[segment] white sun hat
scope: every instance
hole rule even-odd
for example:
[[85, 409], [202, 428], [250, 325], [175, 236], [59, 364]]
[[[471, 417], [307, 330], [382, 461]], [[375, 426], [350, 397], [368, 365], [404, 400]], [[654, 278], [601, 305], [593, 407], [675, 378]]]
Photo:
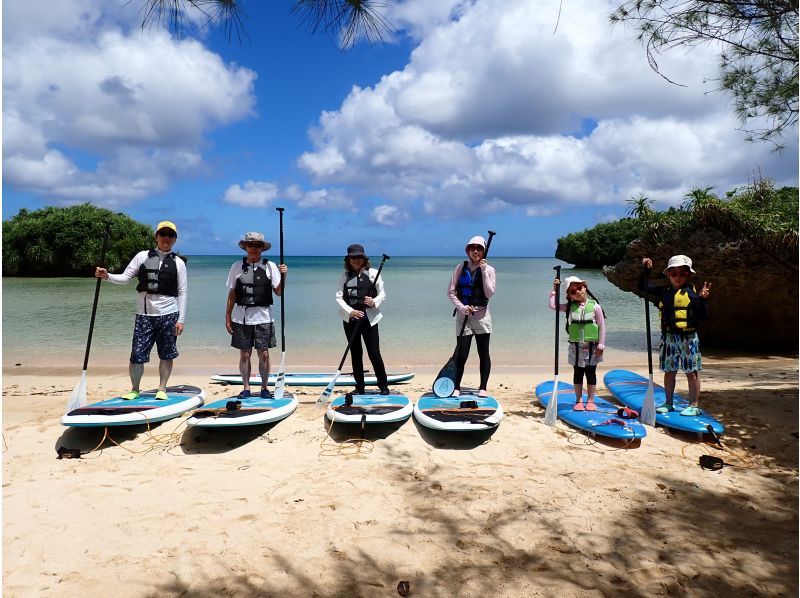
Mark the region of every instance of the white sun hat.
[[662, 273], [667, 274], [670, 268], [679, 267], [688, 267], [690, 272], [694, 274], [695, 272], [692, 267], [692, 260], [688, 256], [684, 255], [675, 255], [670, 258], [666, 267]]

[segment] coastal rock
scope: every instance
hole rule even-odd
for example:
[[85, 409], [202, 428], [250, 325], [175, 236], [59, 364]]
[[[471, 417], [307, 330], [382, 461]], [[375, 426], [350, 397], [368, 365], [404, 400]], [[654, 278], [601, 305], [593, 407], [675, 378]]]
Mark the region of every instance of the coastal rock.
[[636, 288], [642, 270], [641, 259], [648, 256], [654, 261], [651, 283], [667, 285], [669, 280], [661, 273], [671, 255], [684, 254], [691, 258], [696, 272], [694, 282], [699, 291], [704, 281], [712, 284], [707, 317], [700, 326], [701, 347], [712, 347], [735, 351], [751, 351], [763, 353], [796, 350], [798, 346], [797, 287], [798, 275], [797, 268], [773, 257], [747, 239], [732, 240], [716, 229], [706, 228], [695, 231], [679, 244], [656, 245], [637, 240], [630, 244], [622, 261], [613, 266], [603, 268], [603, 273], [609, 281], [620, 289], [642, 295]]

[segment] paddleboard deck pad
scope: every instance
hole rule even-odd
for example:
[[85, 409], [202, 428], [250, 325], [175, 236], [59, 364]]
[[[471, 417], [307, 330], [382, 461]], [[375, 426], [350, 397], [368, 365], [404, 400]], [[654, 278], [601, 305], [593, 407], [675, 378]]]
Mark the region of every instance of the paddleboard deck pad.
[[143, 391], [137, 399], [127, 400], [117, 397], [78, 408], [62, 416], [61, 421], [62, 425], [73, 427], [95, 427], [139, 425], [164, 421], [177, 417], [190, 410], [203, 404], [204, 398], [204, 391], [197, 387], [185, 385], [167, 387], [166, 391], [168, 396], [166, 400], [155, 400], [156, 390]]
[[210, 428], [262, 425], [279, 421], [289, 417], [296, 409], [299, 401], [290, 393], [285, 393], [282, 399], [268, 399], [255, 396], [247, 398], [241, 398], [234, 396], [211, 402], [194, 411], [186, 422], [188, 426]]
[[[290, 386], [327, 386], [333, 378], [334, 373], [285, 373], [285, 385]], [[243, 385], [241, 374], [218, 374], [211, 377], [212, 381], [224, 384]], [[388, 384], [405, 382], [414, 378], [415, 372], [400, 374], [388, 374]], [[341, 374], [336, 381], [336, 386], [355, 386], [356, 382], [351, 374]], [[365, 375], [365, 385], [372, 386], [378, 386], [377, 378], [373, 375]], [[261, 386], [261, 377], [257, 375], [250, 377], [250, 386]], [[270, 374], [268, 380], [268, 386], [275, 386], [276, 380], [276, 374]]]
[[404, 421], [410, 417], [413, 407], [407, 396], [395, 393], [388, 395], [373, 394], [369, 393], [357, 395], [349, 393], [345, 395], [336, 396], [329, 404], [326, 413], [329, 420], [338, 423], [364, 424], [385, 423]]
[[435, 430], [461, 432], [472, 432], [492, 429], [498, 426], [504, 414], [499, 402], [493, 396], [479, 397], [477, 390], [462, 389], [458, 397], [439, 398], [432, 391], [421, 396], [414, 407], [414, 416], [421, 425]]
[[[573, 385], [559, 381], [557, 395], [557, 417], [572, 427], [588, 432], [593, 435], [626, 440], [640, 439], [646, 436], [646, 427], [636, 419], [628, 419], [621, 417], [617, 414], [619, 407], [599, 396], [595, 396], [596, 411], [576, 411], [572, 408], [575, 404], [575, 393]], [[536, 388], [535, 392], [539, 403], [546, 408], [553, 396], [553, 380], [540, 383]], [[588, 395], [583, 392], [584, 403]]]
[[[640, 412], [649, 383], [649, 379], [636, 373], [625, 370], [611, 370], [604, 375], [604, 385], [614, 397], [623, 404]], [[673, 401], [676, 411], [665, 413], [656, 413], [656, 424], [664, 427], [687, 432], [701, 433], [708, 433], [707, 426], [711, 426], [715, 434], [720, 435], [724, 433], [724, 428], [723, 424], [702, 410], [699, 416], [680, 416], [680, 411], [689, 406], [689, 402], [677, 393], [673, 393]], [[666, 398], [664, 388], [654, 383], [655, 407], [665, 404]]]

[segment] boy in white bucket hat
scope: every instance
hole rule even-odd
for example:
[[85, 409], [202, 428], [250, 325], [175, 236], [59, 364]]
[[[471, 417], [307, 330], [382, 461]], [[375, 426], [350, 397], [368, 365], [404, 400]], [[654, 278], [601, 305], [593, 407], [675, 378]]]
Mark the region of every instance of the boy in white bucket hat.
[[468, 258], [456, 267], [448, 287], [448, 296], [456, 308], [459, 315], [456, 319], [456, 329], [459, 333], [466, 317], [467, 321], [463, 335], [457, 338], [458, 354], [456, 360], [456, 375], [454, 396], [458, 396], [466, 362], [469, 355], [473, 335], [475, 337], [480, 363], [480, 377], [479, 396], [483, 397], [488, 396], [487, 388], [491, 367], [491, 360], [489, 352], [489, 342], [492, 329], [492, 323], [488, 305], [489, 299], [494, 295], [496, 288], [496, 273], [494, 268], [488, 264], [485, 258], [486, 250], [486, 240], [481, 236], [473, 236], [464, 248]]
[[699, 402], [700, 382], [699, 373], [702, 369], [702, 361], [697, 330], [700, 320], [704, 319], [706, 314], [706, 301], [710, 294], [711, 283], [705, 282], [698, 293], [691, 281], [694, 272], [692, 260], [688, 256], [680, 254], [670, 258], [663, 272], [668, 278], [670, 286], [650, 285], [646, 283], [653, 265], [652, 260], [646, 257], [641, 261], [646, 270], [638, 288], [647, 294], [646, 300], [652, 298], [657, 299], [661, 317], [661, 344], [659, 350], [659, 367], [664, 374], [665, 403], [655, 409], [659, 414], [674, 411], [673, 398], [678, 370], [685, 372], [689, 388], [689, 406], [680, 412], [682, 416], [700, 416]]

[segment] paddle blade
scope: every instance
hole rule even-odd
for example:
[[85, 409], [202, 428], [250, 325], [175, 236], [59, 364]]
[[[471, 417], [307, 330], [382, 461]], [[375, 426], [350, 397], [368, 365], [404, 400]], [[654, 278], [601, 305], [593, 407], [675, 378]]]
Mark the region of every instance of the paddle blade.
[[455, 360], [452, 356], [436, 377], [431, 389], [435, 395], [440, 398], [446, 398], [452, 396], [455, 389], [456, 365]]
[[275, 390], [273, 395], [275, 399], [282, 399], [284, 395], [285, 391], [285, 373], [284, 369], [285, 361], [285, 352], [282, 352], [280, 365], [276, 377]]
[[553, 386], [553, 391], [545, 411], [544, 423], [551, 427], [556, 425], [557, 417], [558, 389], [558, 376], [555, 376]]
[[315, 407], [320, 410], [324, 410], [329, 402], [337, 380], [339, 375], [341, 374], [341, 369], [336, 371], [333, 377], [329, 383], [323, 391], [315, 403]]
[[644, 399], [640, 416], [640, 420], [644, 425], [655, 426], [656, 422], [656, 418], [653, 375], [650, 372], [647, 390]]
[[80, 381], [73, 390], [72, 394], [68, 400], [65, 413], [69, 413], [74, 410], [84, 406], [87, 404], [87, 371], [83, 370]]

